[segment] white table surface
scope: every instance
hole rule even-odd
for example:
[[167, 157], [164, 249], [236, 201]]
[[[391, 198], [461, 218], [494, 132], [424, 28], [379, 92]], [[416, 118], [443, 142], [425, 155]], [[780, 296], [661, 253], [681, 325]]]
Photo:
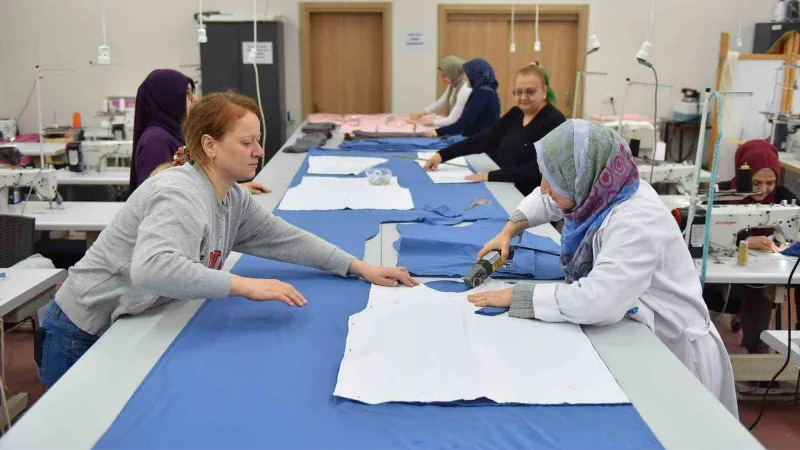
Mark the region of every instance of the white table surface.
[[[761, 333], [760, 339], [779, 353], [785, 357], [787, 349], [788, 334], [788, 330], [766, 330]], [[792, 339], [790, 363], [796, 366], [800, 366], [800, 345], [798, 345], [800, 335], [800, 331], [792, 330]]]
[[[101, 338], [12, 429], [0, 442], [0, 448], [87, 448], [93, 446], [113, 422], [143, 379], [201, 305], [202, 301], [173, 301], [137, 316], [120, 318]], [[583, 327], [586, 334], [639, 413], [666, 449], [698, 448], [713, 449], [763, 448], [656, 337], [648, 328], [634, 321], [624, 320], [614, 325], [605, 327]], [[265, 207], [274, 207], [282, 196], [306, 155], [279, 152], [255, 179], [274, 191], [254, 198]], [[511, 211], [523, 197], [510, 184], [486, 183], [504, 208]], [[381, 235], [365, 243], [365, 261], [375, 264], [381, 261]], [[491, 166], [491, 161], [482, 154], [468, 157], [477, 169]], [[229, 270], [239, 257], [233, 254], [227, 259], [224, 270]], [[299, 128], [285, 145], [291, 145], [300, 134]]]
[[110, 168], [101, 172], [92, 171], [80, 172], [73, 172], [65, 168], [59, 169], [57, 175], [57, 181], [58, 185], [68, 186], [105, 185], [129, 185], [130, 177], [130, 168], [124, 167], [119, 168]]
[[66, 279], [67, 273], [64, 269], [20, 269], [8, 268], [0, 270], [0, 272], [5, 272], [6, 278], [0, 278], [0, 317], [4, 316], [15, 309], [23, 305], [27, 302], [37, 297], [58, 283]]
[[[38, 142], [32, 143], [18, 143], [0, 143], [0, 147], [11, 146], [17, 147], [23, 156], [40, 156], [40, 145]], [[66, 143], [44, 143], [43, 146], [45, 156], [56, 156], [65, 153], [66, 149]]]
[[125, 204], [124, 202], [63, 202], [61, 206], [53, 203], [51, 208], [47, 202], [41, 201], [29, 201], [26, 208], [23, 203], [9, 205], [5, 214], [20, 215], [24, 209], [24, 216], [35, 218], [35, 229], [41, 231], [102, 231]]

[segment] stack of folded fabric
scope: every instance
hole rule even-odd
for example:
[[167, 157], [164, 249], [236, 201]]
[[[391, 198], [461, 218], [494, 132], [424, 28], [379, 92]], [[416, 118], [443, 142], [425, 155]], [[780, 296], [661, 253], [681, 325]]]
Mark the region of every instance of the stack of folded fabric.
[[308, 152], [311, 148], [323, 146], [332, 136], [332, 131], [337, 127], [336, 123], [326, 122], [313, 123], [309, 122], [303, 126], [302, 131], [304, 133], [293, 145], [285, 147], [283, 152], [292, 153], [303, 153]]

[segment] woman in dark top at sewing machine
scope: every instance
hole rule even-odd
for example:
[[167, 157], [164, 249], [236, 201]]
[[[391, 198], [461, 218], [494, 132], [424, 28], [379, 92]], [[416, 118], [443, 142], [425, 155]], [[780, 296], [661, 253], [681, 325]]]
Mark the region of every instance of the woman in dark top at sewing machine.
[[[773, 311], [775, 290], [774, 286], [758, 287], [740, 284], [731, 285], [730, 296], [725, 313], [738, 313], [731, 322], [731, 326], [734, 331], [743, 330], [743, 345], [749, 353], [767, 353], [769, 347], [760, 340], [761, 332], [768, 329]], [[753, 192], [760, 192], [729, 204], [771, 204], [780, 203], [784, 200], [790, 203], [798, 197], [788, 189], [778, 183], [780, 167], [777, 149], [767, 140], [752, 140], [740, 145], [735, 154], [735, 168], [746, 164], [750, 167], [753, 181]], [[747, 238], [749, 250], [776, 252], [780, 250], [771, 237], [772, 229], [754, 230], [753, 235]], [[709, 308], [720, 312], [725, 302], [724, 295], [727, 287], [721, 285], [707, 285], [704, 291], [704, 297]], [[737, 189], [737, 181], [735, 177], [729, 182], [718, 183], [720, 190]], [[800, 236], [792, 236], [791, 239], [798, 239]], [[798, 312], [798, 322], [800, 322], [800, 312]]]
[[[541, 176], [538, 166], [534, 144], [566, 120], [564, 116], [555, 106], [556, 98], [549, 84], [549, 77], [543, 68], [537, 63], [533, 63], [519, 70], [515, 78], [515, 86], [512, 91], [518, 105], [511, 108], [497, 123], [481, 133], [441, 150], [428, 160], [425, 166], [426, 170], [435, 171], [441, 163], [458, 157], [472, 154], [489, 153], [501, 169], [486, 173], [479, 173], [465, 178], [472, 181], [482, 181], [513, 182], [522, 195], [529, 195], [541, 182]], [[497, 149], [496, 153], [492, 155], [493, 149]]]

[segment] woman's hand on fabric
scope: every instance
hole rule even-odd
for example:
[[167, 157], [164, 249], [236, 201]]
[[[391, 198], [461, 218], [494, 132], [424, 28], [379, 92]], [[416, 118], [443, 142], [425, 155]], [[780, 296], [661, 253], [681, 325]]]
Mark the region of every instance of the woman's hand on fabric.
[[433, 137], [437, 137], [437, 133], [436, 130], [428, 130], [423, 133], [424, 136], [427, 137], [431, 138]]
[[242, 186], [248, 189], [252, 195], [257, 195], [263, 193], [270, 193], [271, 190], [257, 182], [247, 182], [242, 184]]
[[248, 278], [232, 275], [231, 289], [230, 294], [234, 296], [240, 296], [252, 301], [280, 301], [288, 306], [296, 306], [301, 307], [307, 305], [307, 300], [292, 285], [273, 279], [260, 279]]
[[412, 112], [409, 116], [410, 119], [413, 120], [417, 120], [419, 119], [426, 114], [424, 111], [419, 111], [417, 112]]
[[434, 118], [432, 117], [424, 117], [419, 119], [419, 123], [424, 126], [433, 126], [434, 124]]
[[482, 292], [468, 295], [467, 300], [477, 307], [492, 307], [509, 308], [512, 302], [513, 292], [513, 288], [506, 288], [508, 289]]
[[774, 243], [770, 237], [762, 236], [752, 236], [747, 238], [748, 248], [753, 250], [757, 250], [773, 252], [779, 252], [779, 249]]
[[349, 272], [360, 277], [373, 284], [380, 286], [391, 287], [395, 287], [402, 284], [408, 287], [412, 287], [416, 286], [420, 283], [412, 277], [404, 267], [396, 267], [398, 268], [373, 266], [365, 263], [359, 260], [354, 260], [350, 267]]
[[469, 181], [478, 182], [488, 182], [488, 173], [479, 173], [471, 175], [465, 177], [465, 180]]
[[483, 248], [478, 252], [477, 261], [480, 261], [484, 256], [492, 251], [496, 250], [500, 252], [502, 262], [505, 263], [508, 257], [511, 243], [511, 239], [505, 232], [501, 232], [485, 244]]
[[429, 171], [438, 171], [438, 166], [442, 163], [442, 159], [441, 155], [437, 152], [432, 156], [428, 159], [424, 166], [424, 170]]

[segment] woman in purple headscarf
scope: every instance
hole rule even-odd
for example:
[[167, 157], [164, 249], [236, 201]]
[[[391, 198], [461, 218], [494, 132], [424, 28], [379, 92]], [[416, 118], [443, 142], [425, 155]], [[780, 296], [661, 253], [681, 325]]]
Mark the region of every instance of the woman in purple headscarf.
[[[175, 153], [185, 145], [181, 130], [182, 121], [196, 99], [194, 81], [189, 77], [177, 71], [168, 69], [159, 69], [151, 72], [137, 90], [133, 140], [133, 151], [131, 160], [130, 189], [131, 194], [143, 183], [158, 166], [173, 159]], [[246, 183], [244, 184], [253, 194], [270, 191], [257, 183]]]

